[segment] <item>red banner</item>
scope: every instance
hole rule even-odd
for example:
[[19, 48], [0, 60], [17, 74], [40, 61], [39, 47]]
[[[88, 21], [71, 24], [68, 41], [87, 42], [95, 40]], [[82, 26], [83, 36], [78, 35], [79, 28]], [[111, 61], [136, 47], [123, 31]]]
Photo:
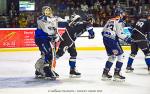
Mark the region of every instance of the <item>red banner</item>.
[[[26, 47], [36, 47], [36, 45], [34, 41], [34, 36], [35, 28], [8, 28], [4, 29], [0, 29], [0, 48], [11, 48]], [[64, 29], [62, 28], [63, 29], [59, 29], [60, 34], [61, 36], [64, 32]]]

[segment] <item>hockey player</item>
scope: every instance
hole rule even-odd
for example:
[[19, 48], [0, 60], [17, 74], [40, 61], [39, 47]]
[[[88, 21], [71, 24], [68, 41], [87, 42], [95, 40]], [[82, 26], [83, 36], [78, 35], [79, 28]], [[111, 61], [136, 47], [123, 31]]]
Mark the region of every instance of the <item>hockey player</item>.
[[138, 20], [133, 28], [133, 29], [132, 33], [133, 32], [131, 37], [133, 38], [135, 42], [134, 41], [131, 45], [131, 53], [128, 59], [126, 70], [128, 70], [125, 72], [131, 72], [135, 69], [133, 67], [132, 69], [132, 64], [134, 60], [134, 59], [137, 54], [139, 48], [141, 49], [145, 56], [145, 61], [148, 67], [148, 71], [150, 72], [150, 57], [149, 44], [148, 35], [150, 32], [150, 13], [146, 18], [142, 18]]
[[62, 35], [63, 41], [61, 41], [59, 48], [56, 54], [57, 59], [58, 58], [62, 56], [65, 52], [67, 50], [69, 52], [70, 56], [69, 62], [70, 68], [70, 77], [80, 77], [81, 75], [81, 73], [77, 72], [76, 69], [76, 61], [77, 53], [75, 43], [75, 41], [77, 38], [78, 37], [86, 31], [88, 31], [89, 35], [89, 39], [93, 39], [95, 35], [94, 36], [93, 27], [93, 21], [94, 21], [92, 17], [93, 16], [86, 16], [85, 20], [84, 20], [78, 15], [75, 14], [71, 16], [71, 22], [70, 22], [68, 27], [66, 27], [66, 30], [64, 34]]
[[38, 18], [37, 23], [38, 26], [36, 31], [35, 32], [35, 42], [41, 52], [42, 57], [36, 62], [35, 66], [36, 70], [35, 75], [38, 77], [42, 77], [40, 76], [50, 79], [54, 79], [55, 81], [56, 77], [57, 76], [58, 76], [56, 72], [54, 72], [51, 68], [53, 56], [52, 53], [52, 42], [55, 42], [59, 40], [59, 37], [57, 33], [58, 21], [63, 21], [63, 19], [59, 17], [53, 16], [53, 14], [52, 9], [48, 6], [44, 6], [42, 9], [42, 13], [43, 15]]
[[121, 39], [129, 43], [132, 41], [130, 37], [126, 35], [123, 31], [125, 18], [126, 18], [126, 13], [122, 10], [124, 9], [118, 8], [116, 8], [115, 13], [114, 12], [115, 16], [115, 17], [108, 20], [102, 32], [104, 46], [105, 46], [108, 57], [108, 60], [106, 62], [105, 67], [102, 74], [102, 80], [111, 79], [112, 77], [113, 76], [109, 74], [110, 68], [111, 70], [112, 65], [116, 58], [117, 58], [116, 66], [115, 68], [113, 78], [114, 76], [114, 80], [125, 80], [125, 77], [120, 74], [121, 69], [123, 64], [123, 51], [120, 45], [119, 40], [120, 39]]

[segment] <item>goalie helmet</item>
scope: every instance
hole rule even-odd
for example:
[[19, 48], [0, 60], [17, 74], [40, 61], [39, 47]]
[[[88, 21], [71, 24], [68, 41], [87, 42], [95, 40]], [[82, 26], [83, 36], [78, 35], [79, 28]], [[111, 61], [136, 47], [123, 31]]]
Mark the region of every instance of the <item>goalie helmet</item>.
[[52, 10], [49, 6], [43, 6], [42, 9], [42, 14], [46, 16], [52, 16], [53, 15]]

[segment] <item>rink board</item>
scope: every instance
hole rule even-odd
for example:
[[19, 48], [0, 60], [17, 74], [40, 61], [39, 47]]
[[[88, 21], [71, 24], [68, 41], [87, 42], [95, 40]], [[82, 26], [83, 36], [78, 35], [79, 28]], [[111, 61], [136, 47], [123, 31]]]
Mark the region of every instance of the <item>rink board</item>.
[[[0, 52], [10, 52], [23, 51], [38, 51], [39, 50], [38, 47], [31, 47], [33, 48], [29, 47], [31, 48], [0, 48]], [[79, 51], [102, 51], [106, 49], [103, 47], [77, 47], [76, 49]], [[128, 46], [123, 46], [123, 48], [122, 46], [123, 50], [130, 50], [130, 47]]]
[[[35, 28], [1, 28], [0, 31], [1, 38], [0, 41], [0, 52], [7, 52], [11, 51], [9, 52], [20, 51], [37, 51], [38, 49], [35, 44], [34, 41], [34, 34]], [[94, 30], [95, 34], [95, 38], [93, 39], [88, 39], [88, 37], [85, 37], [86, 36], [88, 36], [88, 32], [86, 32], [80, 36], [84, 36], [84, 37], [82, 37], [77, 38], [76, 42], [75, 40], [77, 50], [82, 50], [80, 51], [89, 50], [105, 50], [103, 43], [103, 41], [101, 33], [103, 28], [101, 27], [95, 27]], [[64, 33], [64, 28], [59, 28], [58, 30], [62, 36], [63, 31]], [[126, 50], [130, 50], [130, 47], [128, 46], [123, 46], [123, 49]]]

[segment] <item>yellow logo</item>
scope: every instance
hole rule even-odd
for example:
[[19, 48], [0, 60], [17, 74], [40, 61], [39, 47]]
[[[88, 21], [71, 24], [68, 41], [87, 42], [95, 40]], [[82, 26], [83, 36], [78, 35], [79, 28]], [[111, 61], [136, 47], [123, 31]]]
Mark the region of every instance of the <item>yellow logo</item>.
[[0, 43], [2, 41], [8, 41], [9, 40], [16, 35], [16, 32], [10, 32], [12, 33], [8, 33], [5, 37], [4, 35], [4, 38], [0, 39]]

